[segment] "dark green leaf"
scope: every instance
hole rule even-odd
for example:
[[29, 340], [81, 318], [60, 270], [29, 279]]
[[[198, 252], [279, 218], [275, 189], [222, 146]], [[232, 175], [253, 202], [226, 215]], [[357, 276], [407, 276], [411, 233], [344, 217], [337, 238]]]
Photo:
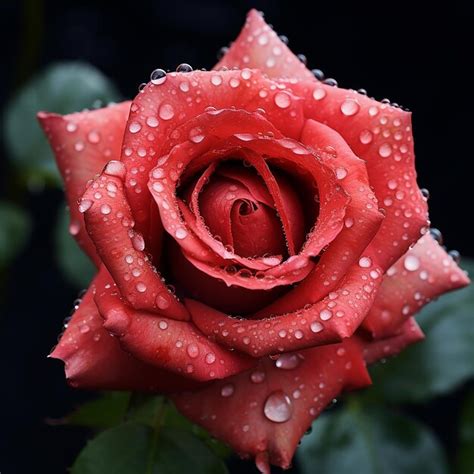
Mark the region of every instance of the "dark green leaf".
[[100, 398], [85, 403], [67, 417], [66, 421], [71, 424], [75, 425], [101, 429], [112, 427], [122, 422], [126, 414], [130, 398], [130, 392], [107, 392]]
[[88, 257], [80, 248], [69, 232], [69, 218], [68, 211], [65, 206], [61, 206], [59, 213], [55, 232], [56, 252], [56, 259], [61, 269], [70, 282], [75, 285], [79, 289], [87, 287], [96, 271], [95, 267]]
[[[425, 340], [409, 348], [399, 355], [383, 364], [378, 364], [371, 369], [374, 385], [371, 391], [386, 400], [397, 402], [419, 402], [450, 391], [474, 375], [474, 285], [443, 296], [437, 301], [424, 308], [417, 319], [426, 335]], [[464, 260], [462, 266], [474, 275], [474, 261]]]
[[0, 269], [4, 268], [22, 249], [29, 236], [31, 226], [29, 216], [20, 208], [10, 203], [0, 200]]
[[462, 474], [474, 472], [474, 391], [468, 397], [463, 408], [460, 423], [460, 437], [458, 457], [458, 473]]
[[114, 85], [99, 70], [88, 64], [77, 62], [65, 62], [52, 65], [32, 78], [16, 95], [11, 101], [7, 107], [4, 119], [5, 127], [5, 141], [10, 157], [25, 174], [28, 179], [53, 179], [59, 182], [56, 168], [49, 145], [36, 120], [36, 113], [40, 110], [64, 114], [79, 111], [85, 108], [90, 108], [99, 101], [105, 104], [119, 99], [119, 95]]
[[353, 402], [350, 408], [321, 416], [314, 424], [312, 433], [304, 438], [297, 455], [303, 474], [351, 474], [355, 473], [372, 474], [444, 474], [448, 473], [442, 448], [428, 429], [408, 418], [370, 407], [363, 408]]
[[195, 474], [223, 474], [227, 472], [224, 464], [203, 442], [188, 432], [164, 427], [157, 433], [149, 426], [133, 422], [128, 422], [103, 432], [90, 442], [79, 455], [72, 469], [72, 474], [179, 474], [191, 472]]

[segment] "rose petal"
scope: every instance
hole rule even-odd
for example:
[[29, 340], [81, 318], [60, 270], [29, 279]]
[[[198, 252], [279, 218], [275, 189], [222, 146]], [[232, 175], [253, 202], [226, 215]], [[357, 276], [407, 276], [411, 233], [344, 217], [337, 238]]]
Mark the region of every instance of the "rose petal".
[[84, 215], [87, 230], [97, 249], [98, 254], [111, 274], [121, 293], [134, 308], [153, 311], [175, 319], [188, 319], [189, 317], [183, 305], [168, 290], [145, 253], [145, 242], [142, 236], [133, 230], [134, 225], [129, 206], [124, 194], [123, 177], [126, 171], [123, 163], [116, 161], [111, 161], [104, 169], [100, 176], [90, 185], [84, 194], [80, 205], [85, 211]]
[[466, 286], [470, 281], [466, 274], [454, 261], [437, 241], [431, 235], [427, 233], [400, 259], [390, 268], [385, 276], [372, 308], [362, 325], [377, 338], [382, 338], [393, 334], [403, 322], [419, 311], [426, 304], [444, 293]]
[[415, 318], [410, 318], [405, 321], [399, 329], [399, 333], [393, 336], [387, 338], [370, 341], [362, 337], [360, 338], [363, 349], [364, 358], [368, 364], [370, 364], [382, 359], [395, 355], [402, 351], [407, 346], [420, 341], [424, 339], [424, 335], [414, 319]]
[[81, 302], [70, 321], [58, 344], [51, 353], [49, 357], [64, 361], [67, 381], [73, 386], [88, 389], [125, 390], [148, 391], [166, 393], [196, 387], [197, 383], [188, 379], [144, 363], [122, 350], [116, 338], [111, 336], [102, 326], [102, 319], [94, 302], [93, 295], [96, 289], [104, 285], [104, 281], [108, 278], [106, 270], [102, 268], [83, 297]]
[[253, 369], [222, 381], [216, 382], [201, 390], [174, 395], [173, 400], [179, 410], [194, 422], [202, 426], [214, 436], [228, 444], [242, 456], [254, 456], [261, 465], [267, 461], [287, 469], [299, 441], [312, 422], [329, 403], [345, 389], [367, 386], [370, 382], [359, 347], [349, 339], [343, 343], [284, 355], [279, 364], [268, 358], [261, 359], [258, 365]]
[[[340, 135], [328, 127], [312, 120], [308, 120], [302, 132], [301, 141], [310, 148], [316, 150], [327, 166], [331, 167], [336, 175], [342, 188], [351, 198], [347, 208], [344, 220], [344, 227], [322, 256], [314, 270], [294, 289], [258, 313], [257, 317], [261, 318], [274, 314], [282, 314], [299, 309], [302, 301], [306, 304], [315, 303], [339, 285], [341, 280], [355, 263], [357, 266], [360, 257], [380, 227], [383, 216], [378, 210], [377, 201], [370, 188], [365, 163], [356, 157]], [[376, 277], [380, 276], [375, 271], [371, 274]]]
[[[208, 130], [192, 130], [191, 137], [172, 133], [175, 128], [202, 113], [208, 108], [223, 109], [233, 107], [253, 112], [261, 108], [270, 122], [286, 136], [298, 137], [303, 123], [302, 108], [298, 100], [280, 89], [274, 82], [266, 78], [258, 71], [214, 71], [210, 72], [196, 71], [189, 73], [174, 73], [168, 74], [165, 82], [160, 85], [149, 84], [134, 100], [124, 138], [122, 158], [127, 168], [126, 184], [128, 197], [139, 230], [147, 237], [152, 230], [149, 226], [150, 195], [145, 192], [136, 193], [135, 189], [145, 190], [149, 173], [156, 163], [155, 157], [166, 155], [174, 145], [190, 138], [197, 142], [208, 135]], [[231, 124], [234, 129], [236, 124]]]
[[360, 324], [372, 306], [381, 278], [373, 279], [370, 272], [377, 271], [376, 267], [366, 268], [355, 266], [346, 276], [338, 288], [321, 301], [297, 311], [259, 320], [239, 319], [224, 314], [197, 301], [186, 300], [185, 304], [191, 315], [193, 321], [204, 334], [226, 347], [244, 352], [254, 357], [260, 357], [271, 354], [337, 342], [344, 338], [350, 337]]
[[298, 58], [294, 55], [273, 30], [265, 21], [260, 13], [253, 8], [247, 15], [246, 22], [238, 38], [233, 42], [228, 51], [215, 67], [217, 70], [222, 67], [234, 68], [235, 67], [242, 69], [247, 67], [259, 69], [270, 77], [284, 77], [296, 79], [309, 79], [314, 78], [312, 74]]
[[49, 141], [54, 154], [65, 185], [66, 196], [70, 212], [70, 232], [84, 250], [98, 266], [100, 262], [93, 244], [85, 231], [83, 217], [78, 209], [77, 202], [85, 190], [87, 181], [94, 177], [110, 159], [119, 159], [123, 136], [131, 102], [125, 102], [97, 110], [80, 112], [62, 116], [54, 113], [39, 112], [37, 117]]
[[250, 367], [256, 363], [244, 354], [232, 353], [203, 337], [190, 322], [174, 320], [151, 313], [132, 309], [121, 302], [118, 292], [113, 286], [105, 287], [103, 291], [96, 291], [95, 301], [104, 320], [104, 327], [111, 333], [117, 337], [123, 349], [131, 353], [137, 358], [150, 365], [184, 375], [193, 380], [204, 381], [223, 378], [236, 374]]

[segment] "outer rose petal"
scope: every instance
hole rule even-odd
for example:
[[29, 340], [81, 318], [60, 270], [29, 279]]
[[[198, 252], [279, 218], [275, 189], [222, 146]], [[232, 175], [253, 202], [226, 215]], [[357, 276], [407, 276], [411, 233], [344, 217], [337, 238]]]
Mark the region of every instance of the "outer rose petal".
[[144, 363], [121, 349], [118, 340], [110, 335], [102, 326], [102, 319], [95, 304], [93, 295], [97, 286], [103, 285], [104, 280], [107, 276], [107, 272], [102, 269], [89, 288], [61, 337], [60, 341], [49, 356], [53, 358], [63, 360], [65, 364], [66, 377], [72, 386], [88, 389], [131, 390], [169, 393], [198, 386], [194, 381]]
[[442, 294], [468, 285], [470, 281], [466, 274], [454, 261], [431, 235], [427, 233], [399, 260], [390, 268], [385, 276], [372, 308], [364, 322], [363, 326], [370, 331], [375, 338], [382, 338], [393, 334], [401, 324], [418, 311], [429, 302]]
[[361, 344], [363, 348], [363, 355], [367, 364], [371, 364], [381, 359], [395, 355], [402, 351], [407, 346], [420, 341], [424, 339], [424, 334], [413, 318], [410, 318], [405, 321], [399, 329], [398, 334], [384, 339], [370, 341], [360, 335]]
[[65, 185], [65, 190], [71, 218], [70, 231], [82, 248], [99, 267], [100, 263], [95, 248], [85, 230], [83, 218], [77, 207], [77, 202], [85, 190], [87, 181], [94, 177], [110, 159], [119, 159], [120, 155], [123, 136], [131, 102], [127, 101], [122, 103], [91, 111], [75, 113], [63, 116], [54, 113], [38, 112], [38, 119], [46, 134], [55, 155], [56, 161]]
[[135, 98], [124, 137], [122, 160], [126, 165], [127, 171], [126, 185], [128, 198], [139, 229], [147, 239], [152, 230], [149, 226], [150, 196], [145, 190], [148, 182], [149, 173], [156, 163], [156, 159], [168, 153], [173, 146], [192, 137], [185, 137], [172, 133], [177, 127], [200, 114], [210, 107], [221, 109], [231, 108], [242, 109], [252, 112], [263, 108], [269, 121], [286, 136], [298, 137], [303, 124], [302, 109], [298, 99], [284, 91], [277, 88], [274, 82], [266, 78], [258, 71], [244, 70], [246, 71], [232, 71], [180, 73], [169, 73], [165, 82], [160, 85], [150, 84]]
[[288, 468], [299, 440], [312, 422], [332, 399], [345, 389], [363, 387], [370, 383], [359, 345], [348, 339], [344, 343], [310, 349], [296, 353], [283, 354], [277, 363], [269, 358], [262, 358], [256, 368], [225, 380], [214, 383], [201, 390], [174, 395], [173, 400], [180, 411], [193, 421], [205, 427], [213, 435], [231, 445], [233, 449], [243, 456], [256, 456], [260, 469], [264, 467], [268, 469], [268, 461], [284, 468]]
[[166, 316], [177, 319], [189, 319], [188, 313], [185, 308], [169, 291], [152, 265], [145, 253], [145, 243], [141, 235], [136, 233], [133, 229], [134, 225], [130, 209], [124, 194], [123, 179], [125, 172], [125, 167], [121, 162], [112, 161], [107, 164], [102, 174], [88, 187], [79, 206], [84, 212], [86, 228], [104, 264], [112, 275], [122, 294], [133, 307], [158, 312]]
[[218, 69], [222, 67], [234, 68], [235, 67], [242, 69], [246, 67], [260, 69], [266, 73], [269, 77], [281, 77], [297, 79], [311, 79], [315, 77], [289, 49], [279, 38], [273, 30], [265, 21], [260, 13], [253, 8], [247, 15], [246, 22], [238, 38], [233, 42], [228, 51], [215, 67], [214, 69]]
[[192, 380], [203, 381], [228, 377], [247, 369], [256, 363], [246, 355], [229, 352], [201, 335], [191, 322], [179, 321], [143, 311], [137, 311], [123, 304], [115, 287], [110, 283], [97, 290], [95, 297], [95, 301], [104, 320], [104, 327], [117, 337], [123, 349], [148, 364], [171, 371], [178, 374], [182, 374]]

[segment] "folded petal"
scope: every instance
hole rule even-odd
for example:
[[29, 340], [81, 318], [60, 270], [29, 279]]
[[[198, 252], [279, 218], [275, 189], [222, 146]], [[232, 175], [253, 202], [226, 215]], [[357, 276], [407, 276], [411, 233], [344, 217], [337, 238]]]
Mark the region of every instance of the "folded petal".
[[147, 364], [179, 374], [183, 375], [192, 380], [203, 381], [228, 377], [247, 369], [256, 363], [246, 355], [230, 352], [201, 335], [191, 322], [179, 321], [143, 311], [136, 310], [128, 306], [121, 301], [118, 290], [111, 284], [96, 289], [95, 301], [104, 320], [104, 327], [117, 338], [122, 348]]
[[424, 306], [444, 293], [469, 285], [469, 279], [466, 274], [443, 248], [428, 232], [400, 259], [389, 269], [385, 276], [372, 308], [364, 321], [363, 326], [372, 333], [374, 338], [382, 338], [394, 334], [401, 325]]
[[101, 171], [107, 161], [120, 158], [122, 141], [131, 102], [124, 102], [119, 104], [96, 110], [80, 112], [62, 116], [57, 114], [44, 112], [38, 113], [38, 119], [47, 136], [56, 159], [57, 164], [62, 176], [70, 212], [70, 232], [75, 238], [81, 247], [99, 267], [100, 260], [92, 243], [85, 230], [83, 218], [78, 209], [77, 202], [84, 192], [88, 181]]
[[106, 166], [101, 174], [88, 188], [84, 194], [79, 207], [84, 213], [86, 228], [93, 242], [102, 261], [111, 274], [123, 297], [135, 308], [153, 311], [175, 319], [189, 319], [186, 309], [168, 289], [145, 252], [145, 242], [142, 236], [134, 230], [134, 223], [124, 190], [123, 181], [125, 174], [125, 166], [120, 161], [111, 161]]
[[65, 365], [66, 378], [72, 386], [87, 389], [124, 390], [145, 391], [163, 393], [168, 393], [196, 387], [196, 383], [186, 378], [144, 363], [133, 357], [130, 353], [123, 351], [117, 339], [110, 334], [102, 325], [103, 321], [94, 302], [94, 293], [97, 286], [103, 285], [108, 273], [102, 269], [89, 288], [67, 326], [59, 342], [52, 352], [49, 357], [62, 360]]
[[191, 420], [207, 429], [210, 433], [228, 444], [243, 457], [254, 456], [260, 469], [268, 468], [268, 462], [286, 468], [290, 466], [292, 457], [299, 441], [312, 422], [329, 403], [344, 390], [366, 386], [370, 381], [359, 346], [348, 340], [343, 343], [286, 354], [275, 360], [263, 358], [255, 368], [222, 381], [216, 382], [203, 389], [175, 395], [171, 397], [179, 410]]
[[372, 306], [376, 291], [381, 281], [380, 270], [372, 266], [368, 268], [356, 266], [346, 275], [340, 286], [326, 297], [313, 305], [308, 305], [297, 311], [259, 320], [240, 319], [226, 315], [197, 301], [189, 300], [185, 302], [194, 323], [204, 334], [226, 347], [244, 352], [254, 357], [261, 357], [267, 355], [337, 342], [352, 335], [359, 326]]

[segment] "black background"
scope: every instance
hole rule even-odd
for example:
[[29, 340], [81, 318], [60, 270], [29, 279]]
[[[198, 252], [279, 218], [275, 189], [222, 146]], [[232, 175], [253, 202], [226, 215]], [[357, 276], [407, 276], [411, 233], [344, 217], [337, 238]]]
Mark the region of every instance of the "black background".
[[[418, 13], [389, 1], [387, 9], [369, 10], [359, 3], [348, 10], [344, 5], [294, 1], [224, 2], [205, 0], [197, 2], [134, 1], [123, 7], [120, 2], [4, 1], [0, 2], [0, 38], [2, 46], [2, 71], [0, 75], [0, 101], [2, 106], [15, 90], [37, 70], [53, 61], [80, 59], [94, 64], [117, 83], [124, 97], [134, 97], [139, 83], [147, 81], [151, 71], [157, 67], [173, 69], [181, 62], [187, 62], [197, 68], [214, 66], [217, 50], [235, 38], [243, 23], [246, 12], [252, 7], [261, 9], [278, 33], [288, 35], [293, 52], [307, 55], [309, 67], [322, 68], [328, 77], [335, 77], [342, 87], [367, 89], [369, 94], [379, 99], [386, 97], [412, 109], [419, 183], [431, 191], [430, 205], [432, 224], [442, 230], [448, 248], [457, 248], [463, 255], [474, 256], [472, 237], [472, 161], [474, 94], [466, 71], [472, 59], [472, 14], [454, 6]], [[11, 169], [2, 145], [0, 163], [0, 197], [13, 198], [26, 207], [34, 218], [33, 236], [28, 247], [10, 268], [4, 280], [0, 324], [0, 395], [1, 399], [0, 450], [0, 470], [2, 474], [30, 472], [61, 473], [69, 466], [86, 439], [87, 432], [76, 428], [45, 425], [45, 417], [57, 418], [68, 412], [76, 403], [92, 395], [66, 388], [61, 364], [45, 357], [55, 342], [63, 319], [70, 311], [76, 293], [65, 281], [52, 260], [51, 232], [62, 192], [52, 190], [20, 197], [12, 189]], [[417, 410], [415, 414], [429, 421], [448, 445], [452, 444], [450, 418], [439, 414], [444, 410], [456, 410], [458, 397], [454, 395]], [[231, 472], [253, 472], [251, 465], [234, 462]]]

